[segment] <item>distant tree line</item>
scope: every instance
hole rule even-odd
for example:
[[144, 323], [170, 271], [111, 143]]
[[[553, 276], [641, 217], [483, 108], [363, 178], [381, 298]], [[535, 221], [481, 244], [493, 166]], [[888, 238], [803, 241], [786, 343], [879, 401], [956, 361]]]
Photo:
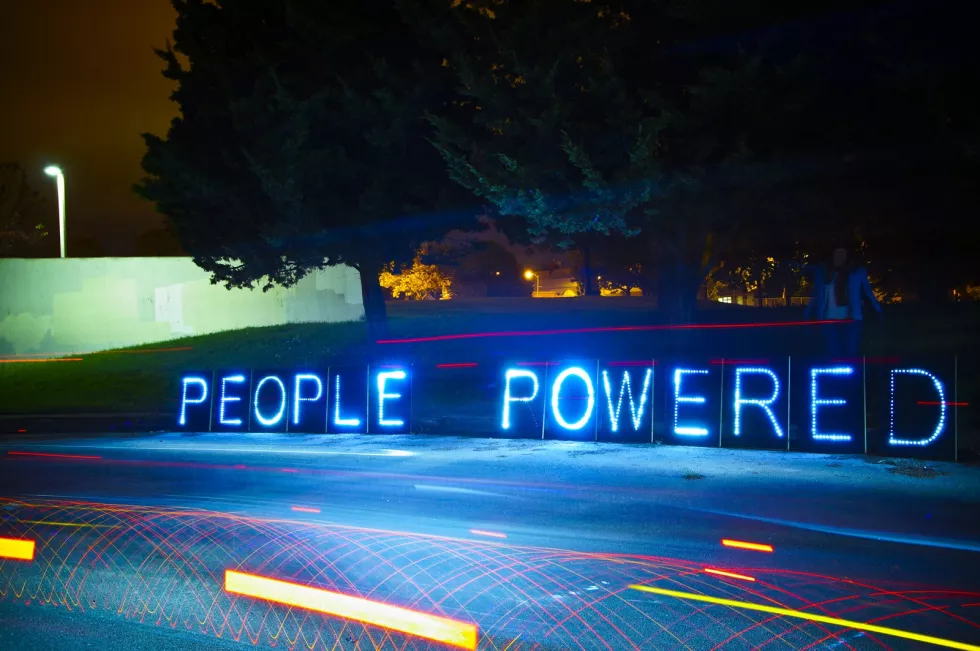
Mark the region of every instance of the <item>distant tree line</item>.
[[387, 328], [380, 273], [412, 264], [419, 246], [457, 228], [476, 228], [476, 216], [490, 213], [512, 237], [580, 249], [589, 292], [594, 267], [621, 284], [646, 284], [675, 321], [688, 320], [708, 274], [746, 283], [791, 283], [784, 276], [801, 255], [815, 260], [835, 246], [854, 246], [873, 259], [879, 279], [937, 296], [964, 280], [977, 280], [978, 100], [968, 81], [977, 77], [977, 59], [967, 46], [974, 40], [956, 2], [934, 1], [924, 13], [918, 3], [863, 0], [751, 0], [627, 0], [590, 2], [571, 0], [243, 0], [220, 4], [202, 0], [172, 0], [179, 17], [172, 43], [159, 52], [181, 113], [164, 136], [146, 134], [145, 177], [136, 190], [157, 205], [180, 244], [219, 283], [232, 287], [288, 286], [323, 265], [347, 264], [359, 270], [370, 337], [383, 337]]

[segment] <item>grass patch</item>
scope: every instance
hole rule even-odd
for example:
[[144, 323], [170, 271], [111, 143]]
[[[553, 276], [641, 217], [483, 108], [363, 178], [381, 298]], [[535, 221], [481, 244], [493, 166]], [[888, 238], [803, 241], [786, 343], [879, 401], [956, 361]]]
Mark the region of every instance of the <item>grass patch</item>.
[[49, 362], [0, 365], [0, 413], [51, 413], [79, 411], [83, 412], [172, 411], [178, 402], [179, 378], [185, 371], [240, 367], [243, 363], [253, 368], [294, 368], [328, 363], [342, 353], [363, 345], [365, 327], [359, 323], [306, 324], [237, 330], [82, 356], [80, 362]]

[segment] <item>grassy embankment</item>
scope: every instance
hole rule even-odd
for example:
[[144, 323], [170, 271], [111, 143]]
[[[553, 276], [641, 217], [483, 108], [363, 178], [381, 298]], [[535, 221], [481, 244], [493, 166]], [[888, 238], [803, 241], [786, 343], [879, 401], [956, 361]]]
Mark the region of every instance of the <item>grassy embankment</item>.
[[[632, 360], [666, 356], [751, 358], [819, 352], [819, 341], [808, 326], [765, 326], [758, 323], [795, 321], [801, 317], [799, 310], [742, 308], [721, 305], [698, 315], [701, 325], [743, 323], [753, 327], [676, 329], [552, 334], [509, 337], [467, 338], [372, 347], [366, 344], [363, 323], [289, 325], [233, 331], [81, 356], [81, 361], [0, 364], [0, 413], [145, 412], [172, 412], [177, 401], [179, 376], [186, 371], [230, 368], [281, 369], [325, 367], [331, 364], [362, 363], [366, 357], [412, 362], [422, 369], [440, 363], [589, 358]], [[587, 299], [565, 300], [495, 299], [390, 304], [391, 337], [405, 338], [464, 333], [618, 327], [658, 324], [660, 316], [643, 299]], [[973, 395], [977, 365], [975, 334], [980, 311], [969, 305], [946, 313], [924, 312], [900, 306], [890, 310], [885, 319], [868, 322], [868, 354], [874, 356], [960, 356], [960, 401]]]

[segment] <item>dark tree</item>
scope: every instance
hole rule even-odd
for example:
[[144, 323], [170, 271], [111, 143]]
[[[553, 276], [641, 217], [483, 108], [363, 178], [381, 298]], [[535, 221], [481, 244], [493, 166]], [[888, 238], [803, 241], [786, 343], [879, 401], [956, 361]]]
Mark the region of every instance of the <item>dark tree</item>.
[[233, 287], [289, 286], [321, 266], [347, 264], [359, 270], [370, 338], [386, 335], [386, 312], [378, 275], [386, 263], [410, 261], [419, 244], [469, 222], [471, 214], [457, 212], [440, 157], [430, 144], [425, 112], [452, 113], [450, 72], [440, 57], [420, 47], [392, 2], [293, 0], [285, 3], [260, 0], [215, 3], [204, 0], [172, 0], [179, 17], [171, 46], [159, 53], [166, 64], [165, 76], [179, 84], [173, 96], [181, 111], [165, 138], [145, 135], [148, 151], [142, 164], [147, 174], [137, 192], [155, 203], [186, 250], [218, 282]]
[[[455, 41], [447, 39], [447, 58], [459, 81], [460, 102], [478, 107], [469, 123], [433, 115], [438, 131], [437, 143], [454, 181], [493, 204], [502, 215], [523, 217], [533, 237], [554, 236], [590, 251], [592, 238], [615, 234], [642, 238], [648, 251], [645, 262], [658, 270], [660, 302], [676, 320], [689, 319], [699, 287], [743, 219], [758, 219], [755, 209], [774, 170], [765, 164], [778, 148], [779, 133], [793, 124], [798, 97], [791, 81], [795, 63], [792, 53], [771, 54], [759, 33], [704, 46], [720, 29], [707, 12], [680, 13], [697, 3], [626, 1], [615, 5], [542, 0], [520, 2], [472, 1], [455, 9]], [[436, 41], [444, 29], [432, 32]]]
[[47, 234], [39, 215], [40, 207], [43, 203], [38, 193], [29, 186], [23, 168], [15, 163], [0, 163], [0, 256], [7, 257], [29, 254], [33, 246]]

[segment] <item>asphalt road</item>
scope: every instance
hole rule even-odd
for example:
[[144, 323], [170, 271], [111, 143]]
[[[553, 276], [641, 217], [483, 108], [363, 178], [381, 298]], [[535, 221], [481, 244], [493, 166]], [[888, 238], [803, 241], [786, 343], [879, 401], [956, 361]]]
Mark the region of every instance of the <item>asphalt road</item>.
[[[312, 649], [443, 648], [421, 637], [224, 591], [224, 571], [233, 570], [382, 602], [477, 625], [480, 649], [817, 648], [918, 648], [906, 637], [806, 619], [813, 614], [942, 638], [938, 642], [980, 644], [980, 469], [955, 465], [868, 463], [865, 458], [638, 446], [412, 437], [159, 436], [7, 439], [0, 443], [0, 538], [36, 540], [34, 560], [0, 560], [0, 649], [223, 649], [247, 646]], [[772, 552], [725, 547], [722, 538], [771, 545]], [[803, 612], [802, 616], [757, 612], [752, 604]], [[733, 600], [750, 606], [691, 600], [689, 595]]]

